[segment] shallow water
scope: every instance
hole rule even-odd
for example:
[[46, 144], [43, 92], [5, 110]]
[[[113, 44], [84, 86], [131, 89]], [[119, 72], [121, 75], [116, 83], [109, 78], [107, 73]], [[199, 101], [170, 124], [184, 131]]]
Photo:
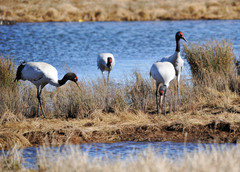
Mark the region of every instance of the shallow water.
[[[115, 143], [95, 143], [89, 144], [71, 145], [79, 148], [82, 152], [87, 152], [90, 158], [106, 158], [106, 157], [112, 161], [120, 159], [124, 160], [125, 159], [130, 158], [130, 154], [133, 159], [139, 154], [149, 149], [154, 150], [155, 153], [160, 156], [165, 156], [170, 159], [177, 160], [183, 158], [184, 154], [189, 153], [196, 151], [208, 149], [212, 147], [219, 148], [234, 146], [237, 144], [204, 144], [190, 143], [168, 142], [117, 142]], [[31, 147], [24, 149], [23, 154], [25, 160], [24, 164], [23, 164], [25, 168], [29, 168], [36, 169], [37, 167], [36, 162], [36, 158], [37, 152], [40, 148]], [[48, 149], [48, 153], [44, 154], [47, 156], [52, 153], [51, 151], [56, 152], [60, 152], [66, 148], [62, 147], [51, 147], [50, 151]]]
[[[180, 30], [184, 33], [186, 39], [190, 42], [201, 42], [215, 38], [220, 40], [225, 38], [229, 40], [233, 43], [235, 55], [239, 58], [240, 50], [240, 20], [201, 20], [197, 21], [178, 21], [136, 22], [71, 22], [67, 23], [63, 22], [29, 23], [18, 23], [12, 26], [0, 26], [0, 55], [14, 58], [15, 63], [19, 64], [23, 61], [44, 61], [51, 64], [57, 68], [60, 79], [69, 69], [73, 72], [75, 72], [83, 79], [94, 79], [101, 76], [101, 72], [97, 68], [96, 64], [97, 54], [104, 52], [109, 52], [113, 53], [116, 59], [116, 65], [111, 73], [111, 77], [120, 80], [130, 75], [136, 70], [144, 74], [149, 74], [149, 70], [152, 64], [163, 57], [174, 53], [175, 49], [175, 33]], [[189, 75], [188, 65], [186, 64], [184, 70], [183, 75]]]

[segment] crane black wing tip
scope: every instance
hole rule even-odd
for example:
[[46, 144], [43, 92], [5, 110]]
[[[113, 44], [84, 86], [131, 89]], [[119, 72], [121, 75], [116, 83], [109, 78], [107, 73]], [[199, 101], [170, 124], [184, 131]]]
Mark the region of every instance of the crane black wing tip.
[[14, 81], [15, 82], [23, 78], [21, 77], [22, 75], [22, 71], [25, 66], [26, 62], [25, 60], [18, 66], [16, 74], [16, 77]]

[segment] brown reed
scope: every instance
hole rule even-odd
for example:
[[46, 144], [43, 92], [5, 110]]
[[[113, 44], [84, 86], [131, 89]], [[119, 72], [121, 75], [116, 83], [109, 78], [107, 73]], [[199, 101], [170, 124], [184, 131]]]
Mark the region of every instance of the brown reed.
[[226, 40], [219, 41], [215, 40], [211, 40], [201, 44], [191, 43], [188, 47], [185, 43], [184, 48], [185, 57], [191, 68], [192, 75], [192, 79], [195, 86], [201, 87], [204, 89], [207, 87], [214, 89], [221, 92], [231, 90], [231, 91], [239, 93], [239, 81], [237, 73], [237, 69], [235, 63], [235, 61], [232, 44]]

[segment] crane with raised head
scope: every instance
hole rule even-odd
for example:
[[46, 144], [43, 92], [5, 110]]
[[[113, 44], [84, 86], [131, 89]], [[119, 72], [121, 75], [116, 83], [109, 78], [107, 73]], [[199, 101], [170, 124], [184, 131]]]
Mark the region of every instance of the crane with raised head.
[[181, 58], [180, 53], [180, 39], [182, 39], [187, 42], [187, 41], [184, 37], [183, 33], [180, 31], [178, 31], [175, 36], [176, 44], [176, 49], [173, 55], [169, 56], [170, 57], [165, 57], [161, 59], [161, 62], [167, 61], [173, 64], [174, 67], [176, 72], [177, 88], [179, 104], [181, 104], [180, 97], [180, 85], [179, 87], [180, 76], [183, 69], [184, 64], [184, 60]]

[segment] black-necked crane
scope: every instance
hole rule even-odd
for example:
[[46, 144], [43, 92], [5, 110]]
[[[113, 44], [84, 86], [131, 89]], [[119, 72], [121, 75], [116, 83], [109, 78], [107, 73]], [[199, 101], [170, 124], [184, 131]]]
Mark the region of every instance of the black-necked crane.
[[[150, 75], [156, 82], [156, 99], [157, 109], [157, 113], [159, 113], [158, 93], [159, 92], [160, 94], [160, 104], [162, 104], [162, 98], [164, 102], [164, 115], [166, 115], [166, 96], [167, 88], [168, 88], [170, 83], [175, 77], [176, 73], [173, 64], [169, 62], [155, 62], [152, 66], [150, 70]], [[162, 85], [159, 89], [160, 83], [162, 83]]]
[[46, 117], [42, 106], [41, 99], [41, 94], [44, 87], [48, 84], [50, 84], [56, 87], [62, 86], [63, 85], [69, 80], [75, 82], [79, 88], [80, 90], [80, 87], [78, 83], [78, 78], [75, 74], [70, 72], [64, 75], [64, 76], [60, 81], [58, 78], [58, 73], [56, 69], [56, 68], [49, 64], [44, 62], [22, 62], [17, 69], [15, 81], [22, 80], [27, 80], [34, 84], [36, 86], [37, 90], [37, 96], [39, 104], [38, 105], [38, 113], [39, 111], [39, 105], [41, 108], [41, 110], [43, 114], [44, 118]]
[[181, 104], [180, 101], [180, 85], [179, 87], [180, 76], [183, 69], [184, 64], [184, 60], [181, 58], [180, 53], [180, 39], [182, 39], [187, 42], [187, 41], [184, 37], [183, 33], [180, 31], [178, 31], [175, 36], [176, 44], [176, 49], [174, 54], [168, 57], [162, 58], [161, 61], [162, 62], [166, 61], [171, 62], [174, 66], [176, 73], [177, 86], [178, 96], [179, 104]]
[[97, 65], [100, 70], [101, 70], [103, 77], [105, 83], [106, 83], [104, 75], [104, 71], [108, 71], [107, 82], [107, 84], [109, 80], [109, 76], [111, 71], [115, 65], [115, 59], [113, 55], [114, 54], [108, 53], [103, 53], [99, 54], [99, 55], [97, 59]]

